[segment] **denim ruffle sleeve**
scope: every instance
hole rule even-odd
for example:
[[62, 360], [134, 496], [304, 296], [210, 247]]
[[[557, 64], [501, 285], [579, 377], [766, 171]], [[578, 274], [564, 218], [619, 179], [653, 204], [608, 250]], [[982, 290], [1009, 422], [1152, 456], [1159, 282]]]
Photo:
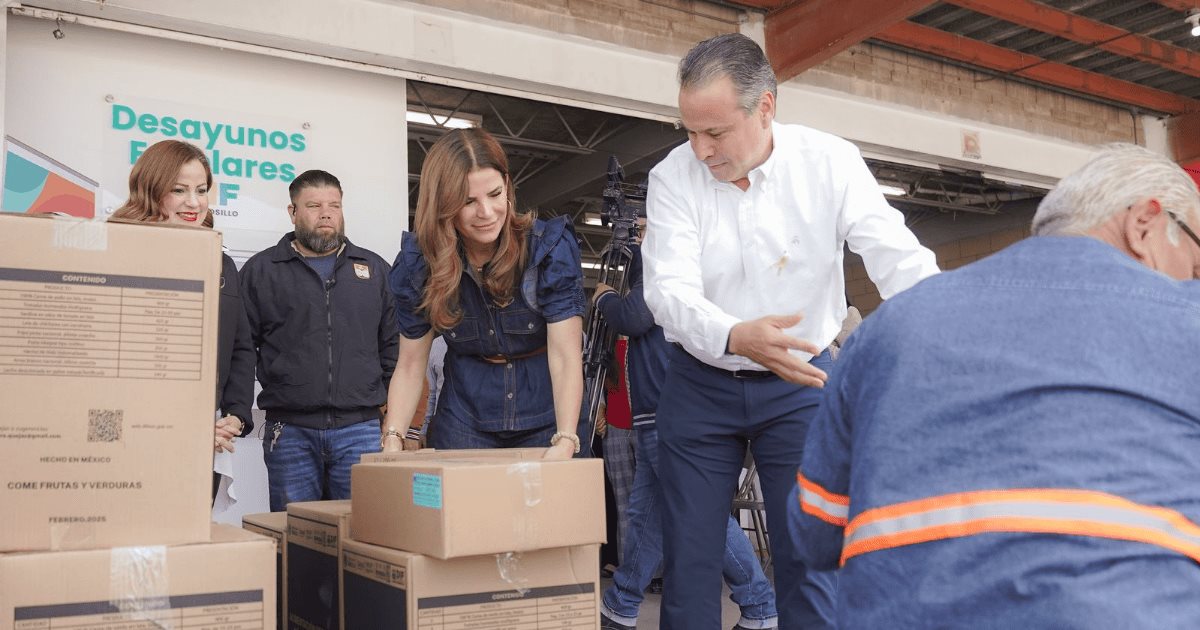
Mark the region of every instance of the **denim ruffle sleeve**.
[[538, 275], [537, 300], [543, 316], [548, 323], [560, 322], [574, 316], [583, 316], [586, 310], [580, 252], [573, 227], [565, 215], [541, 223], [540, 230], [535, 229], [531, 264], [536, 266]]
[[429, 332], [431, 326], [419, 309], [428, 272], [427, 261], [419, 249], [416, 236], [413, 232], [403, 232], [400, 250], [389, 274], [389, 287], [395, 298], [396, 303], [395, 308], [398, 327], [401, 334], [408, 339], [419, 339]]

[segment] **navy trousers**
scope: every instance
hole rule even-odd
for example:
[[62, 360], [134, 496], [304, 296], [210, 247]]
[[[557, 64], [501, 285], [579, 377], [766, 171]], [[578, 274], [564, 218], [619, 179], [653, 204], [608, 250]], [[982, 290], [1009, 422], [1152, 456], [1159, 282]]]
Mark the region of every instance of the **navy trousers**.
[[[659, 403], [657, 419], [660, 441], [660, 469], [664, 507], [664, 595], [662, 605], [662, 628], [669, 630], [720, 630], [721, 618], [722, 552], [728, 519], [748, 441], [755, 460], [765, 502], [774, 569], [776, 599], [781, 630], [835, 628], [835, 573], [809, 571], [798, 559], [787, 522], [787, 501], [791, 501], [808, 427], [817, 410], [822, 390], [794, 385], [776, 377], [737, 379], [730, 373], [702, 363], [676, 347]], [[829, 373], [833, 364], [827, 352], [813, 359], [811, 363]]]

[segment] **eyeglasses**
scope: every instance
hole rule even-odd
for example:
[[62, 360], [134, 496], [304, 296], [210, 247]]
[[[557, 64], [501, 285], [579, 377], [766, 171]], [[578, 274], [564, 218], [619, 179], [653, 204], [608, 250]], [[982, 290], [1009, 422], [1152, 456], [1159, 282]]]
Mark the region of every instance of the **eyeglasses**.
[[1197, 246], [1200, 247], [1200, 237], [1181, 219], [1173, 213], [1167, 212], [1178, 225]]

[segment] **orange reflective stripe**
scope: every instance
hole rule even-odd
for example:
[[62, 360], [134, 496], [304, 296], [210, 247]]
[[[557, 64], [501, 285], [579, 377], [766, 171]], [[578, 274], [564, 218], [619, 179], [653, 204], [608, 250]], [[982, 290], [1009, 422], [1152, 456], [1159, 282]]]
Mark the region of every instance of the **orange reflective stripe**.
[[983, 503], [1016, 500], [1091, 504], [1146, 511], [1160, 517], [1174, 520], [1178, 526], [1191, 529], [1195, 535], [1200, 535], [1200, 526], [1193, 524], [1183, 515], [1165, 508], [1140, 505], [1118, 496], [1095, 491], [1070, 489], [1021, 489], [1017, 490], [990, 490], [941, 495], [867, 510], [858, 515], [847, 529], [847, 536], [851, 535], [857, 528], [876, 521], [948, 507], [975, 505]]
[[800, 489], [799, 496], [800, 506], [802, 511], [833, 525], [841, 527], [847, 525], [849, 504], [849, 497], [830, 492], [804, 477], [802, 472], [797, 472], [797, 481]]
[[1118, 496], [1087, 490], [1029, 489], [980, 491], [939, 496], [869, 510], [856, 517], [846, 528], [842, 564], [852, 557], [873, 551], [988, 532], [1026, 532], [1091, 536], [1154, 544], [1180, 553], [1200, 562], [1200, 528], [1178, 512], [1166, 508], [1141, 505]]

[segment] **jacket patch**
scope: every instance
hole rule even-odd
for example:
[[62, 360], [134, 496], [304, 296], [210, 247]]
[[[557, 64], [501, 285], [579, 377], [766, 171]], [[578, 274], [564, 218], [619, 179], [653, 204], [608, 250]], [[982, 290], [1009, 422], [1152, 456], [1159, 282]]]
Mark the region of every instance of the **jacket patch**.
[[370, 270], [367, 264], [361, 263], [355, 263], [353, 264], [355, 275], [360, 279], [366, 280], [370, 279]]

